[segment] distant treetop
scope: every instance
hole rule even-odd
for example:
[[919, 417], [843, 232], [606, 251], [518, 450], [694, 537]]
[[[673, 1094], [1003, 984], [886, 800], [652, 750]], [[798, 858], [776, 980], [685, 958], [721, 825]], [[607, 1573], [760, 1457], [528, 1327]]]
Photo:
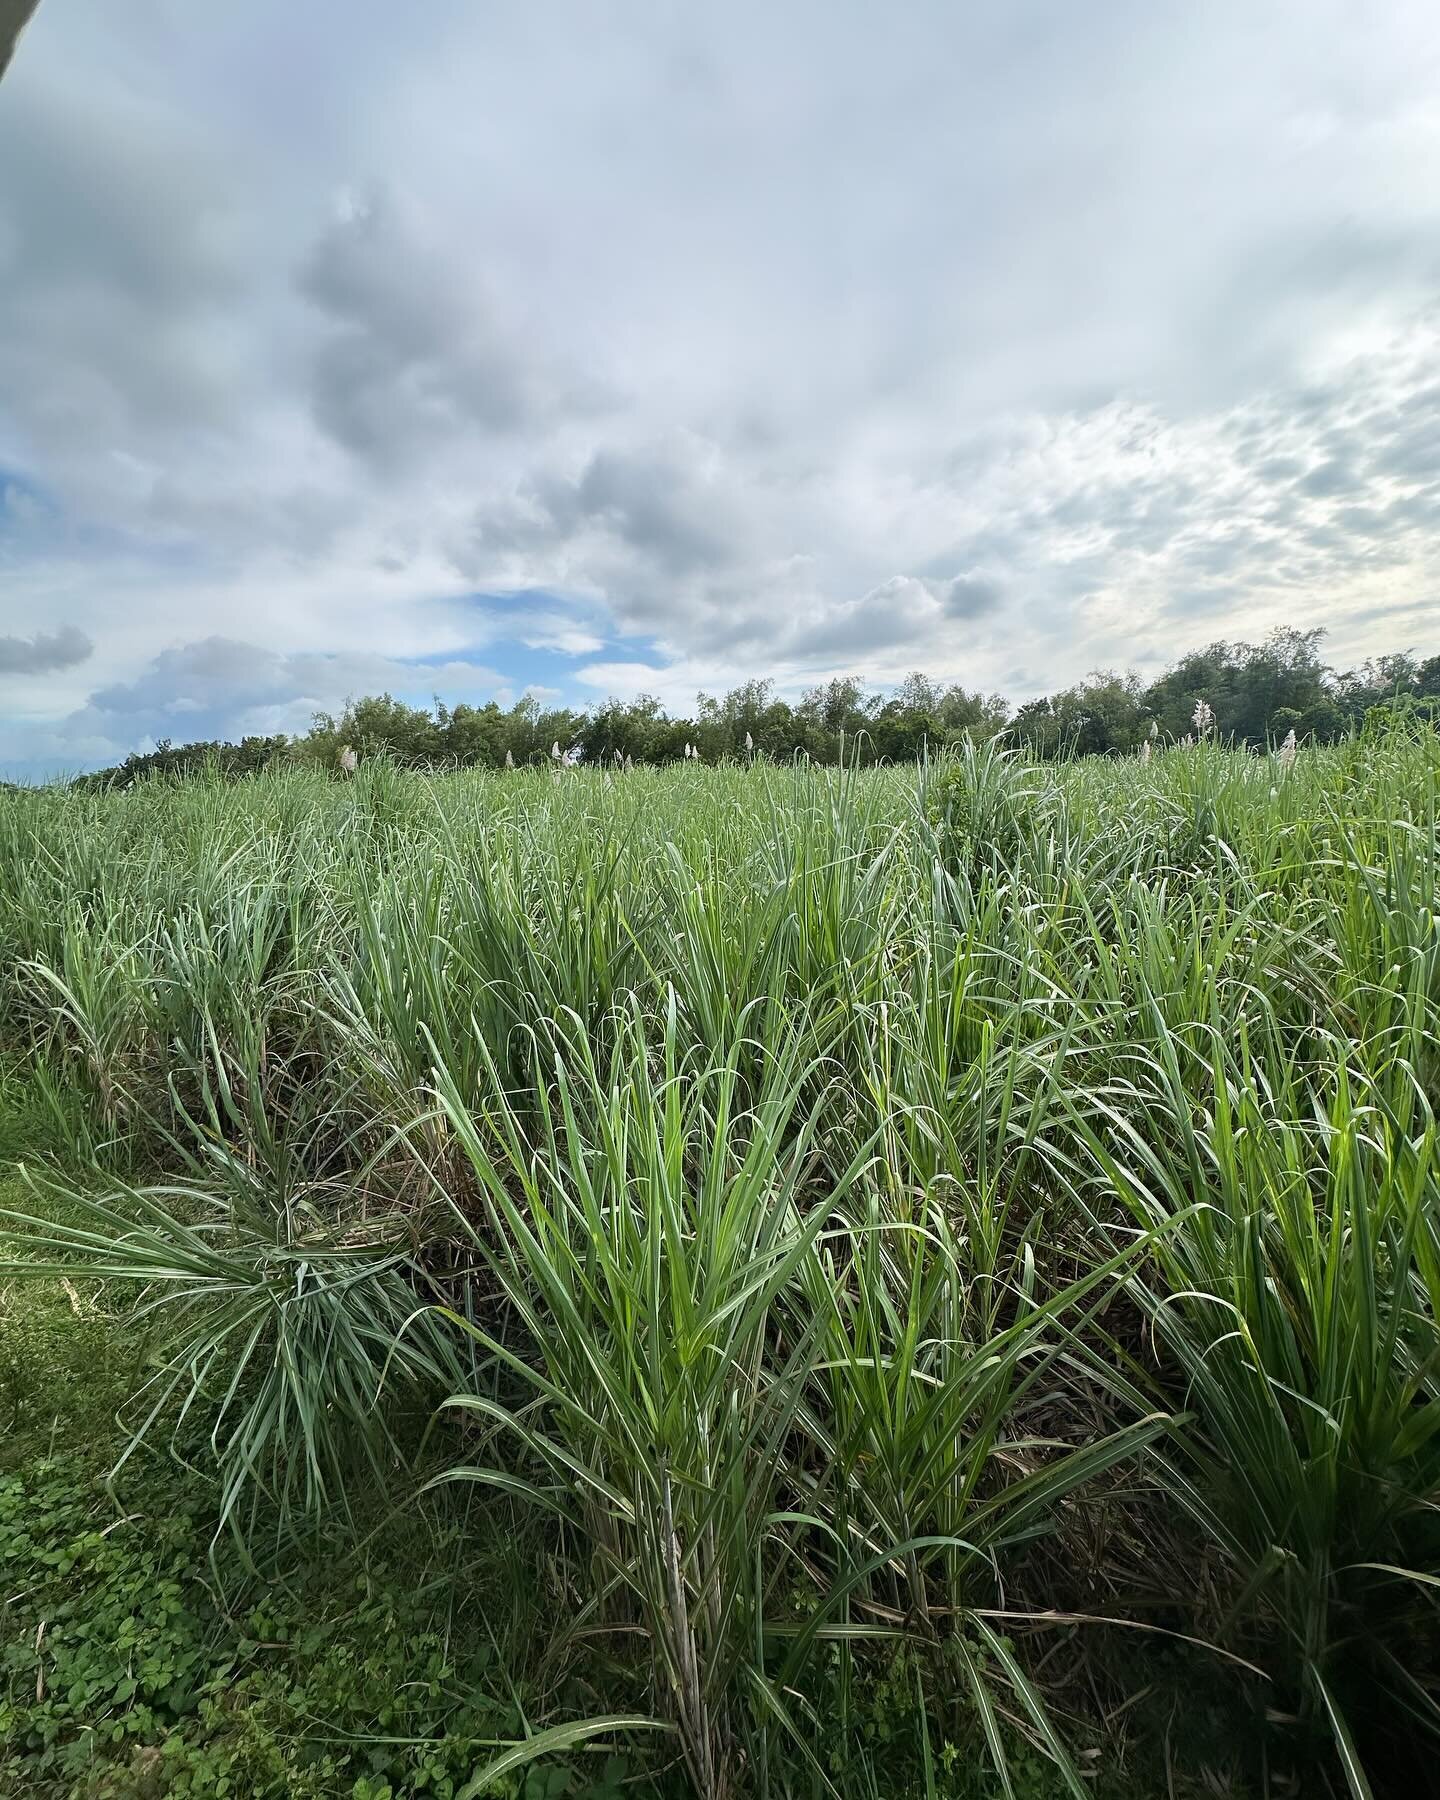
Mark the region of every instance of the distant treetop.
[[340, 715], [317, 714], [308, 734], [159, 746], [80, 780], [85, 785], [126, 785], [147, 775], [211, 771], [219, 778], [234, 778], [280, 762], [314, 763], [337, 772], [347, 746], [360, 761], [381, 753], [405, 765], [430, 768], [550, 766], [555, 745], [564, 761], [616, 765], [685, 761], [688, 746], [705, 763], [754, 755], [783, 761], [800, 755], [818, 763], [914, 760], [964, 740], [1006, 736], [1040, 756], [1133, 753], [1143, 741], [1178, 740], [1193, 732], [1201, 708], [1219, 740], [1258, 747], [1294, 731], [1301, 740], [1326, 742], [1359, 728], [1375, 708], [1398, 708], [1433, 721], [1440, 704], [1440, 654], [1421, 661], [1408, 651], [1381, 655], [1340, 673], [1322, 661], [1323, 629], [1280, 628], [1258, 644], [1218, 641], [1180, 657], [1162, 676], [1148, 681], [1135, 671], [1098, 670], [1076, 685], [1011, 708], [1003, 696], [944, 684], [917, 670], [890, 692], [870, 690], [859, 676], [838, 677], [811, 688], [794, 705], [778, 697], [771, 679], [747, 680], [720, 699], [701, 693], [692, 715], [671, 717], [653, 695], [606, 700], [590, 709], [546, 708], [530, 696], [505, 711], [496, 704], [413, 707], [386, 694], [352, 700]]

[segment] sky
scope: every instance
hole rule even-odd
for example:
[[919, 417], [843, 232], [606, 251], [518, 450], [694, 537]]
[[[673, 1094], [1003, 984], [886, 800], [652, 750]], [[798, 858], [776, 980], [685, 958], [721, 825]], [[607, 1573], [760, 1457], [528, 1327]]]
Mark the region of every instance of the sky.
[[651, 691], [674, 710], [756, 675], [790, 695], [842, 671], [886, 686], [913, 669], [1020, 700], [1110, 666], [1156, 673], [1187, 647], [1289, 624], [1325, 627], [1332, 661], [1440, 644], [1440, 21], [1434, 0], [978, 3], [463, 0], [256, 0], [225, 8], [168, 0], [43, 0], [0, 87], [0, 771], [19, 779], [107, 764], [158, 741], [294, 730], [361, 693], [513, 704], [527, 691], [575, 705]]

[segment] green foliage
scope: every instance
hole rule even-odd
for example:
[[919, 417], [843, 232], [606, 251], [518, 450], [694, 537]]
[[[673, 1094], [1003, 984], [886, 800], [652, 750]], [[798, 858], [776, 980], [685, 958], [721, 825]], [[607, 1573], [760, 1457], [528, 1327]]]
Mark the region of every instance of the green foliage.
[[1010, 725], [1011, 734], [1038, 755], [1125, 754], [1137, 750], [1154, 723], [1163, 742], [1176, 742], [1193, 732], [1196, 702], [1203, 700], [1212, 708], [1222, 740], [1260, 748], [1280, 740], [1293, 728], [1300, 739], [1327, 744], [1358, 728], [1373, 707], [1440, 694], [1440, 657], [1419, 664], [1406, 654], [1377, 657], [1356, 669], [1337, 673], [1322, 661], [1323, 629], [1279, 628], [1260, 644], [1218, 642], [1187, 654], [1147, 687], [1137, 675], [1100, 670], [1072, 688], [1021, 705]]
[[937, 831], [937, 850], [943, 866], [977, 882], [985, 869], [1002, 870], [1015, 864], [1024, 843], [1043, 820], [1043, 785], [1027, 762], [992, 738], [979, 743], [965, 742], [954, 758], [938, 766], [928, 778], [925, 795], [927, 817]]
[[149, 1338], [154, 1371], [133, 1396], [133, 1450], [163, 1424], [178, 1456], [188, 1449], [183, 1435], [193, 1409], [203, 1412], [209, 1453], [222, 1477], [218, 1525], [242, 1533], [262, 1494], [278, 1502], [278, 1525], [290, 1532], [299, 1513], [313, 1524], [344, 1502], [358, 1466], [380, 1487], [395, 1447], [381, 1388], [400, 1398], [452, 1384], [463, 1366], [407, 1278], [407, 1257], [392, 1241], [345, 1218], [329, 1220], [299, 1197], [277, 1196], [238, 1162], [226, 1161], [231, 1187], [219, 1196], [178, 1188], [124, 1190], [104, 1201], [66, 1190], [65, 1217], [14, 1209], [0, 1215], [26, 1232], [29, 1276], [58, 1275], [79, 1264], [92, 1276], [145, 1290], [131, 1317]]
[[[204, 1486], [152, 1475], [126, 1489], [123, 1513], [105, 1498], [84, 1462], [56, 1457], [0, 1478], [0, 1568], [7, 1596], [0, 1653], [0, 1794], [154, 1800], [171, 1795], [269, 1797], [457, 1795], [495, 1742], [520, 1735], [524, 1717], [502, 1642], [488, 1634], [435, 1577], [373, 1549], [364, 1562], [333, 1548], [325, 1565], [294, 1569], [285, 1585], [260, 1586], [227, 1564], [219, 1586], [208, 1553]], [[630, 1767], [616, 1756], [609, 1766], [551, 1757], [508, 1792], [567, 1794], [576, 1800], [610, 1800]]]
[[[1203, 1662], [1234, 1752], [1176, 1770], [1136, 1752], [1138, 1791], [1241, 1790], [1260, 1760], [1318, 1796], [1403, 1784], [1432, 1751], [1440, 1678], [1434, 1519], [1440, 1401], [1434, 1111], [1440, 1096], [1440, 737], [1399, 707], [1335, 744], [1251, 752], [1215, 740], [1108, 758], [1026, 755], [966, 726], [918, 768], [780, 758], [785, 732], [849, 730], [866, 700], [843, 682], [786, 711], [762, 683], [704, 710], [699, 766], [542, 772], [464, 769], [442, 780], [377, 754], [347, 781], [322, 768], [0, 795], [0, 1012], [16, 1064], [9, 1142], [51, 1165], [10, 1208], [7, 1393], [22, 1481], [81, 1433], [123, 1451], [91, 1418], [140, 1397], [121, 1496], [164, 1445], [191, 1464], [172, 1507], [206, 1543], [226, 1518], [267, 1571], [351, 1541], [382, 1491], [427, 1534], [448, 1519], [437, 1594], [466, 1596], [456, 1551], [526, 1543], [480, 1611], [529, 1589], [486, 1699], [491, 1733], [462, 1776], [557, 1784], [537, 1755], [560, 1742], [576, 1783], [614, 1753], [678, 1792], [746, 1794], [1125, 1791], [1118, 1744], [1146, 1714], [1112, 1642], [1122, 1630]], [[356, 1673], [355, 1717], [325, 1747], [276, 1700], [245, 1781], [300, 1780], [296, 1755], [378, 1754], [384, 1700]], [[107, 1344], [82, 1414], [45, 1377]], [[90, 1515], [26, 1542], [26, 1565], [91, 1529]], [[415, 1771], [335, 1763], [322, 1780], [412, 1781]], [[223, 1535], [212, 1552], [226, 1602], [246, 1563]], [[1266, 665], [1299, 682], [1309, 650], [1291, 642]], [[189, 1598], [203, 1659], [221, 1625]], [[914, 687], [915, 707], [938, 719], [952, 697]], [[1266, 716], [1307, 717], [1293, 683]]]
[[78, 786], [97, 788], [125, 788], [147, 778], [187, 776], [213, 780], [237, 778], [285, 763], [295, 752], [290, 740], [282, 734], [267, 736], [246, 736], [237, 744], [221, 741], [195, 741], [177, 746], [167, 739], [161, 740], [153, 751], [130, 753], [119, 766], [79, 778]]
[[1222, 739], [1258, 748], [1283, 739], [1290, 729], [1309, 742], [1330, 743], [1359, 727], [1376, 707], [1402, 707], [1433, 725], [1435, 708], [1415, 704], [1440, 701], [1440, 655], [1420, 662], [1408, 653], [1386, 654], [1339, 673], [1320, 659], [1324, 629], [1279, 628], [1260, 644], [1217, 642], [1188, 654], [1148, 685], [1135, 671], [1098, 670], [1068, 689], [1024, 702], [1013, 714], [1003, 696], [944, 685], [916, 670], [889, 697], [868, 690], [860, 677], [840, 675], [807, 691], [795, 706], [776, 695], [771, 679], [750, 679], [720, 698], [699, 693], [692, 717], [669, 717], [655, 696], [642, 693], [628, 703], [612, 697], [588, 711], [545, 707], [528, 695], [505, 713], [496, 702], [414, 707], [387, 694], [351, 700], [339, 718], [319, 713], [304, 738], [248, 737], [239, 744], [197, 743], [130, 755], [121, 766], [81, 778], [81, 788], [125, 788], [147, 778], [189, 776], [218, 782], [302, 762], [338, 773], [340, 752], [347, 746], [362, 758], [429, 770], [549, 766], [553, 746], [607, 768], [678, 761], [689, 744], [704, 761], [805, 758], [826, 764], [913, 761], [1003, 732], [1040, 759], [1135, 752], [1153, 727], [1170, 743], [1190, 733], [1197, 700], [1212, 707]]
[[1398, 693], [1378, 703], [1367, 707], [1363, 716], [1362, 735], [1370, 741], [1391, 736], [1421, 738], [1440, 729], [1440, 694], [1418, 697], [1412, 693]]

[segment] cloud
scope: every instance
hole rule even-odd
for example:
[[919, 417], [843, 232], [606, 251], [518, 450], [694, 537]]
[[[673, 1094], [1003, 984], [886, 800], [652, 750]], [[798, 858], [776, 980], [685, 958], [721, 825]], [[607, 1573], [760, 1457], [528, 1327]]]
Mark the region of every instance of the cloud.
[[62, 735], [105, 747], [118, 757], [159, 738], [198, 739], [303, 731], [317, 712], [339, 710], [348, 699], [386, 691], [422, 704], [436, 691], [451, 699], [509, 698], [510, 686], [495, 670], [461, 659], [422, 664], [365, 652], [279, 654], [246, 641], [214, 636], [162, 651], [135, 679], [97, 688], [64, 723]]
[[1333, 459], [1319, 464], [1304, 476], [1299, 484], [1305, 493], [1318, 497], [1331, 497], [1352, 492], [1357, 484], [1355, 471], [1341, 459]]
[[[512, 569], [511, 554], [541, 580], [584, 589], [604, 599], [621, 629], [648, 631], [683, 620], [697, 633], [731, 630], [735, 622], [736, 584], [755, 586], [758, 563], [766, 556], [777, 496], [718, 441], [678, 428], [663, 435], [603, 443], [575, 467], [542, 459], [514, 492], [478, 513], [475, 542], [480, 573]], [[486, 548], [501, 555], [499, 564], [486, 564]]]
[[927, 585], [914, 577], [897, 575], [886, 580], [847, 606], [827, 609], [820, 618], [790, 639], [786, 647], [792, 656], [866, 659], [887, 647], [912, 642], [924, 636], [939, 618], [941, 609]]
[[[723, 564], [737, 549], [722, 527], [727, 497], [717, 490], [715, 471], [694, 448], [626, 452], [608, 448], [595, 452], [574, 490], [573, 509], [582, 517], [619, 537], [626, 545], [653, 559], [660, 569], [673, 577]], [[559, 505], [562, 519], [570, 502]]]
[[796, 689], [849, 665], [879, 683], [918, 665], [942, 677], [1022, 692], [1283, 620], [1325, 624], [1339, 660], [1384, 647], [1388, 619], [1410, 641], [1440, 575], [1440, 198], [1430, 177], [1440, 140], [1431, 87], [1438, 29], [1421, 8], [1363, 17], [1337, 0], [1219, 1], [1190, 16], [1124, 4], [1074, 17], [918, 4], [879, 40], [863, 13], [814, 0], [679, 10], [640, 0], [623, 34], [599, 11], [573, 20], [566, 58], [534, 9], [435, 6], [416, 19], [372, 0], [314, 0], [300, 27], [278, 0], [258, 0], [237, 20], [197, 9], [70, 0], [37, 12], [0, 113], [0, 635], [32, 646], [71, 629], [95, 645], [91, 658], [6, 667], [0, 756], [99, 759], [143, 733], [255, 728], [371, 685], [536, 682], [578, 698], [613, 677], [688, 695], [760, 672]]
[[52, 633], [38, 633], [30, 640], [12, 636], [0, 637], [0, 673], [35, 674], [70, 668], [88, 659], [93, 654], [93, 641], [75, 626], [64, 626]]
[[975, 573], [955, 575], [941, 587], [938, 596], [942, 610], [949, 619], [974, 619], [994, 611], [1003, 603], [1003, 592], [999, 585]]
[[181, 434], [223, 429], [231, 402], [216, 321], [243, 304], [246, 271], [231, 255], [222, 221], [236, 202], [235, 184], [209, 144], [188, 142], [177, 155], [177, 137], [193, 138], [175, 116], [126, 94], [108, 79], [79, 85], [59, 79], [44, 53], [48, 20], [40, 16], [27, 36], [26, 54], [7, 77], [4, 109], [0, 111], [0, 165], [8, 170], [0, 216], [0, 460], [16, 465], [18, 452], [86, 509], [133, 504], [135, 463], [125, 466], [113, 453], [123, 446], [132, 459], [158, 458]]
[[906, 575], [892, 576], [847, 606], [826, 608], [816, 620], [792, 635], [780, 638], [776, 647], [783, 658], [801, 662], [855, 658], [893, 669], [933, 644], [945, 641], [953, 623], [976, 620], [1000, 606], [1001, 592], [996, 584], [976, 574], [961, 574], [937, 581]]
[[466, 429], [505, 431], [518, 426], [538, 402], [522, 352], [500, 329], [482, 291], [405, 221], [391, 195], [378, 189], [361, 201], [351, 201], [307, 253], [296, 278], [299, 292], [323, 314], [327, 326], [313, 355], [310, 380], [315, 419], [340, 445], [384, 471], [406, 466]]

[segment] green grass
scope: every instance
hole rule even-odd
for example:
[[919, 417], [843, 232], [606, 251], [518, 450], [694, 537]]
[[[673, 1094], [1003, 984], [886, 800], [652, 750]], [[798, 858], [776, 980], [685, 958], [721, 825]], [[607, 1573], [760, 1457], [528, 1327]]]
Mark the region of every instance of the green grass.
[[[7, 1427], [0, 1452], [0, 1577], [5, 1597], [0, 1643], [0, 1794], [17, 1796], [323, 1796], [450, 1795], [530, 1726], [531, 1709], [551, 1699], [536, 1676], [534, 1620], [554, 1598], [531, 1537], [468, 1533], [464, 1510], [429, 1513], [422, 1532], [378, 1506], [268, 1569], [263, 1580], [231, 1544], [215, 1545], [216, 1496], [209, 1480], [163, 1457], [143, 1457], [112, 1475], [129, 1439], [114, 1415], [145, 1374], [143, 1342], [129, 1298], [78, 1273], [75, 1278], [13, 1277], [0, 1286], [0, 1395]], [[632, 1760], [552, 1757], [538, 1773], [536, 1791], [608, 1800], [638, 1773]]]
[[[434, 1620], [506, 1616], [503, 1680], [479, 1680], [499, 1791], [584, 1792], [613, 1756], [660, 1790], [703, 1795], [1181, 1793], [1382, 1793], [1416, 1779], [1439, 1731], [1440, 1203], [1433, 1110], [1440, 1091], [1440, 898], [1434, 877], [1440, 739], [1396, 732], [1302, 754], [1295, 766], [1214, 747], [1041, 767], [983, 746], [926, 769], [737, 768], [430, 778], [372, 764], [346, 784], [304, 770], [94, 794], [0, 795], [0, 1002], [16, 1057], [0, 1111], [0, 1147], [30, 1170], [8, 1193], [14, 1253], [5, 1291], [18, 1481], [69, 1481], [76, 1441], [188, 1517], [185, 1552], [204, 1591], [306, 1594], [321, 1617], [344, 1615], [329, 1567], [390, 1594], [399, 1546], [398, 1628], [381, 1649], [348, 1631], [356, 1679], [286, 1672], [306, 1699], [247, 1709], [277, 1757], [338, 1732], [314, 1793], [342, 1793], [385, 1736], [379, 1688], [427, 1667]], [[484, 1736], [437, 1699], [421, 1709], [454, 1787], [487, 1783]], [[50, 1357], [106, 1428], [73, 1413], [42, 1428]], [[168, 1541], [158, 1523], [112, 1534], [143, 1560]], [[399, 1792], [426, 1791], [410, 1761], [375, 1768]]]

